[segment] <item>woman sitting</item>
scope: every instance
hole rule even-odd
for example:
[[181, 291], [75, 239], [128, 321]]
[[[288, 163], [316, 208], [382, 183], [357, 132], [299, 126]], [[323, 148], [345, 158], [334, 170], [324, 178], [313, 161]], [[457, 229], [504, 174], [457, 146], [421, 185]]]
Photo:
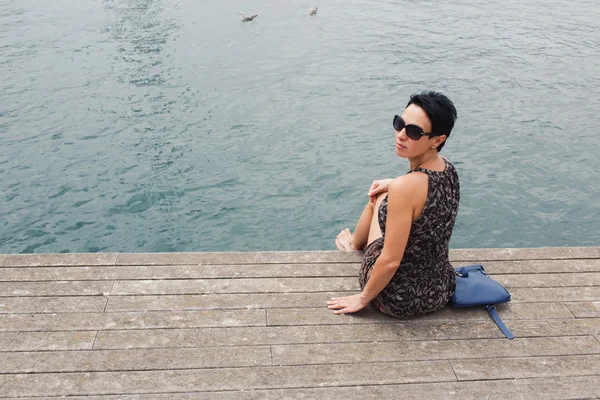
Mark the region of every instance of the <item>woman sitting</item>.
[[395, 115], [393, 123], [395, 131], [396, 154], [410, 161], [410, 172], [394, 179], [374, 181], [369, 192], [370, 200], [363, 210], [353, 234], [346, 228], [336, 238], [336, 246], [343, 251], [365, 250], [359, 278], [362, 293], [346, 297], [333, 298], [326, 304], [337, 314], [358, 312], [372, 301], [381, 312], [396, 317], [416, 317], [439, 310], [447, 304], [454, 291], [455, 285], [454, 271], [449, 261], [449, 244], [457, 213], [460, 195], [458, 175], [453, 165], [439, 154], [451, 132], [457, 117], [457, 112], [452, 102], [443, 94], [435, 92], [425, 92], [412, 96], [401, 116]]

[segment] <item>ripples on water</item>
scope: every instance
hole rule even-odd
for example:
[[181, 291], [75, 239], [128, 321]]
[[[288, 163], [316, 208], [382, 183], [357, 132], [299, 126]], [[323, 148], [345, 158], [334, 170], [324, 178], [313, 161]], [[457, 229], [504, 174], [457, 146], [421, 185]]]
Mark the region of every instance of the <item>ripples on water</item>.
[[[126, 0], [34, 2], [25, 0], [0, 4], [0, 252], [179, 251], [313, 250], [334, 248], [332, 238], [344, 227], [353, 226], [364, 204], [370, 180], [406, 173], [407, 163], [395, 156], [391, 118], [401, 111], [411, 93], [425, 89], [441, 90], [453, 99], [459, 111], [459, 121], [443, 153], [456, 163], [462, 182], [462, 201], [452, 247], [513, 247], [600, 244], [600, 167], [595, 146], [600, 104], [599, 7], [589, 0], [483, 2], [476, 0], [440, 4], [434, 1], [332, 0], [321, 6], [317, 17], [308, 17], [309, 4], [301, 1]], [[236, 13], [259, 13], [255, 22], [242, 24]]]

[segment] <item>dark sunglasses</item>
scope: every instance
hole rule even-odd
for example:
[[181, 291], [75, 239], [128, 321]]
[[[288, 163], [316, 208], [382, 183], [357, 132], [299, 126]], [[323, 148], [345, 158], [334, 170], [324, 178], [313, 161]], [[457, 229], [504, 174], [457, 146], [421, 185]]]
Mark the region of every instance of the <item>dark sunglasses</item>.
[[395, 130], [399, 132], [405, 128], [407, 137], [413, 140], [417, 141], [423, 136], [428, 136], [432, 137], [435, 136], [439, 136], [438, 134], [430, 133], [425, 133], [422, 128], [416, 125], [410, 124], [406, 124], [402, 117], [395, 115], [393, 122], [393, 126]]

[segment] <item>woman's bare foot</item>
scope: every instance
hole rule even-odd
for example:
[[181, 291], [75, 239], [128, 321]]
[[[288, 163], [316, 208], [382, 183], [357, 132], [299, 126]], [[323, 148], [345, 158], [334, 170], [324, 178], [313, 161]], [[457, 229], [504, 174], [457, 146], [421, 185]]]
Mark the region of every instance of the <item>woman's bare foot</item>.
[[340, 232], [336, 237], [336, 247], [341, 251], [354, 251], [356, 250], [352, 244], [352, 235], [349, 229], [345, 229]]

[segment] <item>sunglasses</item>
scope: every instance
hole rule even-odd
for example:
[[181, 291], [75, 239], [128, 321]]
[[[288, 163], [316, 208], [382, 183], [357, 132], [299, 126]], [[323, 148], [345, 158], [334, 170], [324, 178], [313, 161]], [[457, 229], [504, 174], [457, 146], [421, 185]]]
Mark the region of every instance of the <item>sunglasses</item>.
[[395, 130], [399, 132], [406, 128], [406, 133], [407, 137], [413, 140], [417, 141], [423, 136], [428, 136], [432, 137], [435, 136], [439, 136], [438, 134], [430, 133], [425, 133], [422, 128], [416, 125], [410, 124], [406, 124], [402, 117], [395, 115], [393, 122], [393, 126]]

